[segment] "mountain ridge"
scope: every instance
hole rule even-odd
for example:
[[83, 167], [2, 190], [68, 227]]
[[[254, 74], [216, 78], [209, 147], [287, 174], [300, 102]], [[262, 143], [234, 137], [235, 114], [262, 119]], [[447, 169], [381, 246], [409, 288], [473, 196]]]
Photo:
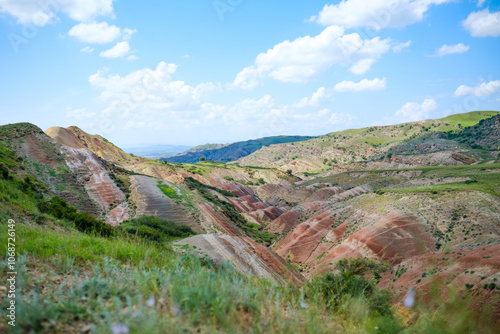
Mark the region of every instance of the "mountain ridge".
[[[207, 144], [199, 146], [194, 150], [192, 149], [173, 157], [162, 159], [161, 160], [173, 163], [193, 163], [203, 159], [219, 162], [228, 162], [233, 161], [252, 153], [264, 146], [273, 145], [285, 142], [295, 142], [315, 138], [310, 136], [275, 136], [273, 137], [266, 137], [258, 139], [238, 142], [230, 144]], [[221, 148], [217, 146], [222, 145]], [[219, 148], [213, 148], [215, 146]]]

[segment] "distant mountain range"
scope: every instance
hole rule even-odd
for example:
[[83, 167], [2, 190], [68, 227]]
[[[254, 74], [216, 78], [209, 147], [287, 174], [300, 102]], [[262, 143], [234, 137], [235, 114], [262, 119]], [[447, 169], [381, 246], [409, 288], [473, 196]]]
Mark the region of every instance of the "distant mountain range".
[[267, 137], [254, 140], [243, 141], [230, 144], [208, 144], [196, 147], [190, 150], [172, 157], [159, 160], [175, 163], [193, 163], [198, 162], [200, 158], [212, 161], [223, 162], [228, 162], [235, 161], [241, 158], [249, 155], [263, 147], [277, 144], [306, 141], [315, 137], [309, 136], [276, 136], [272, 137]]

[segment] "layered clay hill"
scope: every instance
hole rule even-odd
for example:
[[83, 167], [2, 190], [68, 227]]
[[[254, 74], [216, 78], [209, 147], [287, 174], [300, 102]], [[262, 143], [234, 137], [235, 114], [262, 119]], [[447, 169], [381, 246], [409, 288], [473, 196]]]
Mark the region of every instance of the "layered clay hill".
[[[387, 263], [390, 269], [380, 275], [378, 286], [395, 292], [395, 301], [412, 286], [425, 297], [432, 283], [443, 282], [462, 291], [472, 291], [475, 299], [489, 301], [499, 315], [498, 290], [488, 288], [500, 279], [498, 252], [500, 245], [500, 161], [498, 147], [498, 112], [477, 112], [441, 119], [339, 132], [309, 140], [266, 147], [232, 164], [209, 161], [181, 164], [133, 158], [101, 137], [89, 135], [75, 127], [47, 130], [52, 139], [33, 125], [23, 124], [0, 127], [2, 143], [16, 155], [25, 169], [17, 173], [33, 175], [49, 187], [53, 193], [63, 197], [82, 210], [107, 219], [111, 211], [119, 207], [123, 218], [107, 221], [115, 225], [128, 217], [151, 215], [192, 227], [200, 235], [178, 242], [178, 249], [190, 248], [219, 262], [228, 260], [242, 273], [261, 276], [276, 281], [290, 280], [297, 283], [334, 270], [336, 262], [342, 258], [363, 257]], [[312, 169], [319, 174], [303, 173]], [[98, 188], [101, 182], [110, 186]], [[95, 203], [92, 207], [83, 203]]]
[[101, 158], [107, 161], [118, 165], [127, 164], [135, 164], [145, 159], [138, 158], [126, 153], [103, 137], [99, 135], [92, 135], [85, 132], [75, 126], [71, 126], [67, 128], [57, 127], [51, 127], [45, 131], [46, 134], [57, 141], [67, 146], [77, 149], [88, 149]]

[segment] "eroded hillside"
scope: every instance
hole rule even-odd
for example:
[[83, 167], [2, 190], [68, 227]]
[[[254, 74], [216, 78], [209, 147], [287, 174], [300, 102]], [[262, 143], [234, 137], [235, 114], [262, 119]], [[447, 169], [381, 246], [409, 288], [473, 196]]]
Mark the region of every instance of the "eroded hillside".
[[[378, 286], [392, 291], [395, 303], [411, 288], [416, 288], [422, 299], [428, 298], [431, 286], [441, 283], [455, 287], [460, 293], [472, 292], [475, 305], [483, 298], [499, 311], [497, 282], [500, 263], [494, 253], [500, 245], [500, 167], [497, 143], [499, 119], [489, 113], [477, 112], [443, 119], [341, 132], [297, 143], [273, 145], [248, 157], [250, 166], [209, 161], [181, 164], [139, 159], [125, 153], [103, 138], [86, 134], [76, 127], [48, 129], [57, 142], [29, 123], [1, 127], [2, 145], [18, 160], [12, 168], [19, 177], [30, 175], [45, 184], [49, 190], [44, 196], [58, 195], [80, 209], [115, 225], [132, 218], [155, 216], [180, 225], [186, 225], [199, 234], [178, 243], [180, 251], [192, 250], [218, 263], [229, 261], [239, 273], [254, 275], [278, 282], [302, 282], [336, 270], [336, 264], [344, 258], [364, 258], [387, 264], [389, 269], [376, 274]], [[280, 157], [265, 156], [266, 152], [279, 152]], [[297, 155], [288, 158], [291, 149]], [[322, 171], [307, 174], [306, 170]], [[465, 120], [465, 128], [458, 120]]]

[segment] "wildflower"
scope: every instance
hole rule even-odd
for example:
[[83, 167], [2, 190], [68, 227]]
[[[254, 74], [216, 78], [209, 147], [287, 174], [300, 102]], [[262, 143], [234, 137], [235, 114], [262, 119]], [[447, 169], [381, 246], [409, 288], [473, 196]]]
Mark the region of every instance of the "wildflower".
[[152, 307], [154, 306], [156, 301], [155, 302], [155, 298], [154, 296], [150, 296], [148, 300], [147, 299], [146, 304], [148, 307]]
[[172, 313], [176, 315], [180, 314], [181, 310], [178, 306], [174, 305], [172, 305], [171, 310]]
[[128, 334], [129, 332], [129, 328], [125, 325], [120, 324], [116, 324], [111, 326], [111, 330], [113, 334]]
[[406, 308], [410, 308], [414, 306], [415, 300], [415, 288], [413, 287], [411, 287], [407, 292], [403, 300], [403, 304]]

